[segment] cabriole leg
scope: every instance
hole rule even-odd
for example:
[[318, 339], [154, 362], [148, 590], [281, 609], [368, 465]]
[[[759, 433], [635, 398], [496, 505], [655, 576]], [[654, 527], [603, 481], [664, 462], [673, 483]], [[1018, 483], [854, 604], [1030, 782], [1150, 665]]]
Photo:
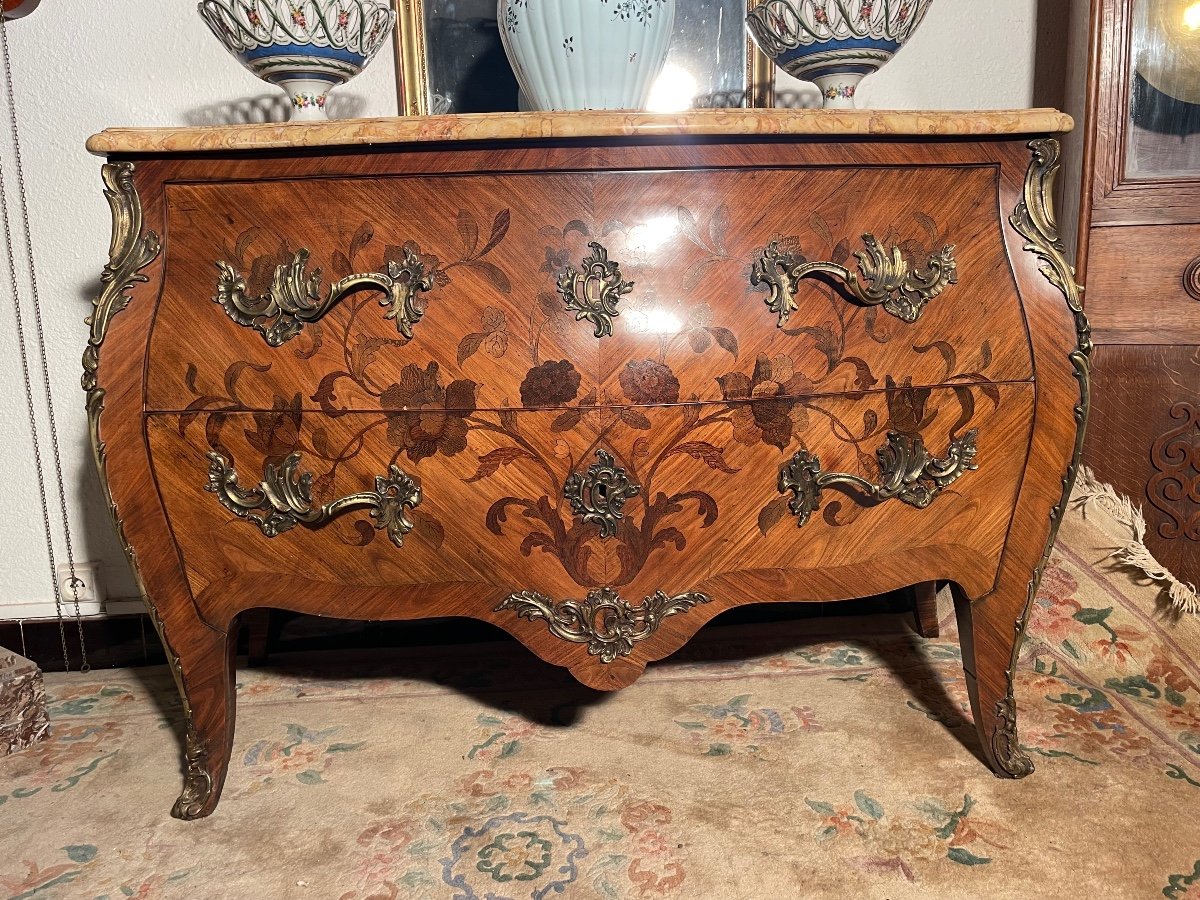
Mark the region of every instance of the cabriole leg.
[[182, 621], [178, 618], [161, 631], [183, 697], [185, 716], [184, 786], [172, 810], [173, 817], [189, 820], [205, 817], [215, 809], [221, 793], [231, 756], [235, 714], [234, 673], [235, 669], [236, 627], [223, 633], [197, 620]]
[[983, 600], [972, 602], [956, 590], [955, 599], [964, 668], [974, 720], [987, 763], [999, 778], [1023, 778], [1035, 770], [1032, 761], [1020, 748], [1017, 731], [1016, 710], [1012, 680], [1018, 634], [1016, 626], [1018, 619], [1013, 610], [1022, 608], [1026, 601], [1024, 596], [1006, 602], [999, 592]]

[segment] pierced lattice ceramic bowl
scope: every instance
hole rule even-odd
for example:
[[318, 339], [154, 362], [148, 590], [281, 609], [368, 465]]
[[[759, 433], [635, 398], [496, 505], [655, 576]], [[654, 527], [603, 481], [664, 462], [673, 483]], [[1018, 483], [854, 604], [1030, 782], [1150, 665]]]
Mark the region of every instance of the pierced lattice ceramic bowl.
[[825, 106], [831, 108], [852, 108], [857, 87], [862, 78], [878, 70], [906, 43], [921, 23], [934, 0], [766, 0], [748, 14], [747, 27], [759, 48], [789, 74], [801, 80], [813, 82], [821, 89]]
[[396, 14], [390, 0], [200, 0], [197, 11], [227, 50], [255, 75], [284, 89], [293, 103], [292, 120], [326, 120], [325, 108], [328, 92], [361, 72], [379, 51], [395, 23]]

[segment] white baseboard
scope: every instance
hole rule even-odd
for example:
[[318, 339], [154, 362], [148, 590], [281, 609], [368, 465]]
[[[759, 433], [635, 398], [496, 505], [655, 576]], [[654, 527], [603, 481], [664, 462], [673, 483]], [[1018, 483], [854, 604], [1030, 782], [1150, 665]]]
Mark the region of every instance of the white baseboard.
[[[107, 599], [103, 604], [87, 602], [80, 603], [80, 615], [84, 618], [96, 618], [145, 613], [145, 607], [140, 599]], [[56, 610], [54, 602], [45, 602], [0, 604], [0, 621], [56, 619]], [[65, 618], [70, 619], [74, 618], [74, 602], [63, 604], [62, 612]]]

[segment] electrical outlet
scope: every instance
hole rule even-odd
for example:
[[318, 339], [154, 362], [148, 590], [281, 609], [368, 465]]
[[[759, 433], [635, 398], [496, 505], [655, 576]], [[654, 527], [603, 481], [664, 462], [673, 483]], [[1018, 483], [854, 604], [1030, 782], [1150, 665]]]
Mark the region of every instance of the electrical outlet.
[[85, 616], [102, 614], [105, 597], [104, 586], [99, 574], [100, 562], [75, 562], [75, 590], [72, 589], [71, 572], [70, 566], [64, 563], [57, 566], [58, 583], [64, 616], [73, 616], [75, 612], [75, 599], [77, 593], [80, 614]]

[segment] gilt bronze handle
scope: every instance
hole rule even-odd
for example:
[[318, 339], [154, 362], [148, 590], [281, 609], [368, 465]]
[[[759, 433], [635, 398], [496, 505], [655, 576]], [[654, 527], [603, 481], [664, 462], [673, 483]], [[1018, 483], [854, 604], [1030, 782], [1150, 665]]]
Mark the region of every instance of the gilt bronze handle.
[[926, 268], [913, 271], [896, 245], [886, 251], [872, 234], [864, 234], [865, 250], [855, 252], [862, 276], [835, 262], [809, 261], [798, 254], [782, 252], [777, 242], [772, 242], [753, 265], [750, 282], [756, 286], [765, 285], [771, 291], [766, 303], [771, 312], [778, 315], [780, 328], [798, 308], [795, 298], [800, 280], [815, 275], [825, 275], [839, 280], [857, 302], [870, 306], [882, 306], [885, 311], [908, 323], [916, 322], [928, 303], [957, 281], [957, 264], [951, 244], [929, 258]]
[[273, 538], [301, 524], [313, 528], [319, 527], [336, 517], [353, 510], [368, 510], [377, 530], [385, 530], [395, 547], [402, 547], [404, 536], [413, 531], [414, 525], [407, 512], [422, 502], [422, 488], [397, 466], [392, 465], [387, 476], [376, 477], [374, 490], [353, 494], [322, 506], [315, 506], [312, 499], [312, 473], [298, 473], [300, 454], [292, 453], [279, 465], [266, 463], [263, 480], [256, 487], [242, 487], [238, 482], [238, 475], [231, 463], [217, 452], [208, 453], [210, 468], [206, 490], [215, 494], [221, 505], [236, 515], [257, 525], [265, 536]]
[[853, 474], [823, 472], [819, 458], [808, 451], [797, 452], [780, 470], [778, 488], [781, 494], [793, 493], [788, 507], [802, 528], [820, 506], [822, 490], [834, 484], [843, 484], [854, 488], [869, 498], [880, 501], [896, 499], [920, 509], [926, 509], [939, 494], [965, 474], [978, 468], [976, 463], [978, 430], [972, 429], [960, 437], [951, 440], [946, 457], [939, 459], [932, 457], [921, 438], [907, 433], [889, 432], [886, 445], [877, 450], [881, 479], [876, 483]]
[[557, 281], [557, 290], [564, 300], [568, 310], [576, 314], [576, 321], [587, 320], [594, 328], [594, 335], [598, 338], [612, 335], [612, 319], [619, 315], [618, 304], [621, 297], [632, 291], [634, 284], [623, 280], [618, 262], [610, 261], [607, 250], [598, 242], [590, 242], [589, 247], [593, 252], [583, 260], [581, 270], [568, 266]]
[[413, 338], [413, 327], [425, 313], [425, 304], [421, 295], [433, 289], [433, 279], [417, 256], [406, 247], [402, 262], [389, 261], [385, 273], [353, 274], [333, 285], [325, 299], [321, 297], [321, 269], [305, 272], [310, 252], [300, 248], [291, 262], [277, 267], [269, 291], [257, 297], [248, 296], [244, 278], [230, 265], [222, 260], [216, 263], [220, 273], [214, 298], [235, 323], [257, 330], [271, 347], [277, 347], [298, 335], [305, 324], [318, 321], [346, 296], [365, 289], [381, 291], [384, 295], [378, 302], [388, 309], [385, 318], [395, 320], [399, 332], [407, 339]]

